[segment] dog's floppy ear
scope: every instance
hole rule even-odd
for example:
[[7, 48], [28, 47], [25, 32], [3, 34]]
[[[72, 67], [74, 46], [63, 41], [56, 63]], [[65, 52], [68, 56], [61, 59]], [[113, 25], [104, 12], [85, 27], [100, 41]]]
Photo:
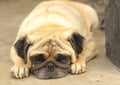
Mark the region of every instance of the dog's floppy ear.
[[25, 65], [27, 62], [27, 52], [30, 45], [30, 44], [27, 43], [27, 37], [24, 37], [16, 41], [16, 44], [15, 42], [14, 47], [19, 57], [23, 58], [24, 60]]
[[76, 55], [80, 54], [82, 52], [83, 48], [83, 43], [84, 37], [82, 36], [78, 33], [73, 33], [70, 39], [69, 40], [70, 43], [75, 51]]

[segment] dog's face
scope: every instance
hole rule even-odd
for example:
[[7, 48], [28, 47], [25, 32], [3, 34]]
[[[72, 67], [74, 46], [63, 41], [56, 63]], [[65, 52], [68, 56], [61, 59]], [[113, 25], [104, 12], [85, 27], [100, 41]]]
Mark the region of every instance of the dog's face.
[[71, 57], [68, 51], [66, 51], [57, 44], [57, 42], [50, 40], [52, 41], [49, 41], [45, 43], [44, 44], [41, 48], [41, 46], [31, 52], [30, 61], [32, 62], [32, 66], [31, 70], [33, 74], [34, 75], [39, 78], [46, 79], [53, 78], [57, 78], [65, 76], [68, 72], [70, 68], [71, 58]]
[[[25, 55], [24, 56], [25, 63], [30, 63], [31, 61], [32, 65], [31, 70], [32, 74], [38, 78], [44, 79], [57, 78], [64, 77], [70, 70], [71, 63], [76, 61], [76, 55], [82, 51], [82, 47], [83, 37], [79, 35], [81, 34], [75, 33], [73, 33], [70, 38], [63, 38], [63, 39], [58, 37], [58, 36], [53, 38], [49, 37], [47, 38], [43, 38], [38, 40], [34, 40], [37, 41], [32, 44], [29, 44], [27, 37], [22, 39], [18, 40], [14, 46], [16, 49], [18, 55], [21, 56]], [[23, 54], [19, 52], [24, 51]], [[17, 50], [18, 49], [20, 50]], [[23, 49], [25, 50], [22, 50]]]
[[46, 79], [55, 78], [59, 78], [65, 76], [68, 72], [70, 68], [70, 64], [71, 60], [70, 55], [60, 54], [58, 54], [51, 58], [52, 57], [46, 58], [47, 57], [43, 54], [38, 54], [31, 56], [31, 57], [30, 59], [33, 64], [32, 66], [32, 70], [31, 68], [33, 75], [34, 75], [38, 78]]

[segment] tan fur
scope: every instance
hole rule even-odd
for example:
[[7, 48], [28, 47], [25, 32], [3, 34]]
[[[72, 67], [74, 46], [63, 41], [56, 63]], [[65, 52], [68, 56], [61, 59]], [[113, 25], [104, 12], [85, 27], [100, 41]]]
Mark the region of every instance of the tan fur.
[[[72, 61], [71, 69], [73, 73], [80, 73], [85, 71], [86, 65], [86, 61], [87, 61], [97, 54], [97, 51], [95, 45], [94, 39], [92, 35], [92, 31], [98, 26], [98, 18], [96, 13], [94, 9], [93, 9], [89, 6], [84, 4], [70, 1], [63, 1], [59, 0], [61, 1], [48, 1], [40, 3], [28, 16], [22, 23], [21, 25], [16, 39], [15, 42], [22, 37], [27, 36], [28, 38], [28, 42], [33, 44], [29, 49], [27, 57], [28, 62], [25, 66], [24, 63], [22, 59], [17, 56], [17, 55], [14, 48], [12, 46], [11, 55], [12, 61], [13, 61], [15, 65], [13, 66], [11, 70], [15, 75], [16, 78], [21, 78], [25, 77], [24, 74], [28, 74], [28, 72], [24, 73], [23, 70], [31, 67], [30, 56], [35, 54], [38, 53], [43, 53], [48, 57], [53, 57], [57, 54], [60, 53], [67, 54], [71, 55], [72, 59], [71, 63]], [[68, 41], [67, 40], [72, 37], [70, 36], [75, 32], [76, 32], [83, 36], [85, 39], [83, 45], [83, 50], [81, 54], [79, 54], [79, 59], [76, 59], [76, 56], [74, 51], [72, 47]], [[18, 69], [16, 71], [16, 68], [20, 68]]]

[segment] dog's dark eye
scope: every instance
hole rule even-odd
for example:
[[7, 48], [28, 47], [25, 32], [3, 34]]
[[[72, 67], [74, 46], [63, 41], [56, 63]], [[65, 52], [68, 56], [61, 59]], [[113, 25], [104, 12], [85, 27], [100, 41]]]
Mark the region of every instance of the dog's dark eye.
[[30, 59], [33, 64], [38, 64], [43, 62], [44, 60], [45, 62], [45, 58], [44, 54], [39, 54], [31, 56], [31, 58]]
[[64, 64], [65, 63], [69, 62], [71, 59], [70, 55], [61, 54], [57, 54], [56, 60], [59, 62]]

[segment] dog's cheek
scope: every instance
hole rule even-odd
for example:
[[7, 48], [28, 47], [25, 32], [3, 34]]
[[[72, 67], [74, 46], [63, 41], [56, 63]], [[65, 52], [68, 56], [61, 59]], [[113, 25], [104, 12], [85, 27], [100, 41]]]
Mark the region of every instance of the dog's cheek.
[[69, 69], [65, 69], [57, 68], [56, 72], [58, 72], [56, 76], [55, 74], [56, 78], [58, 76], [60, 78], [65, 76], [69, 73], [70, 69], [68, 68]]
[[48, 74], [45, 68], [41, 68], [43, 69], [36, 70], [32, 72], [33, 75], [39, 79], [48, 79]]

